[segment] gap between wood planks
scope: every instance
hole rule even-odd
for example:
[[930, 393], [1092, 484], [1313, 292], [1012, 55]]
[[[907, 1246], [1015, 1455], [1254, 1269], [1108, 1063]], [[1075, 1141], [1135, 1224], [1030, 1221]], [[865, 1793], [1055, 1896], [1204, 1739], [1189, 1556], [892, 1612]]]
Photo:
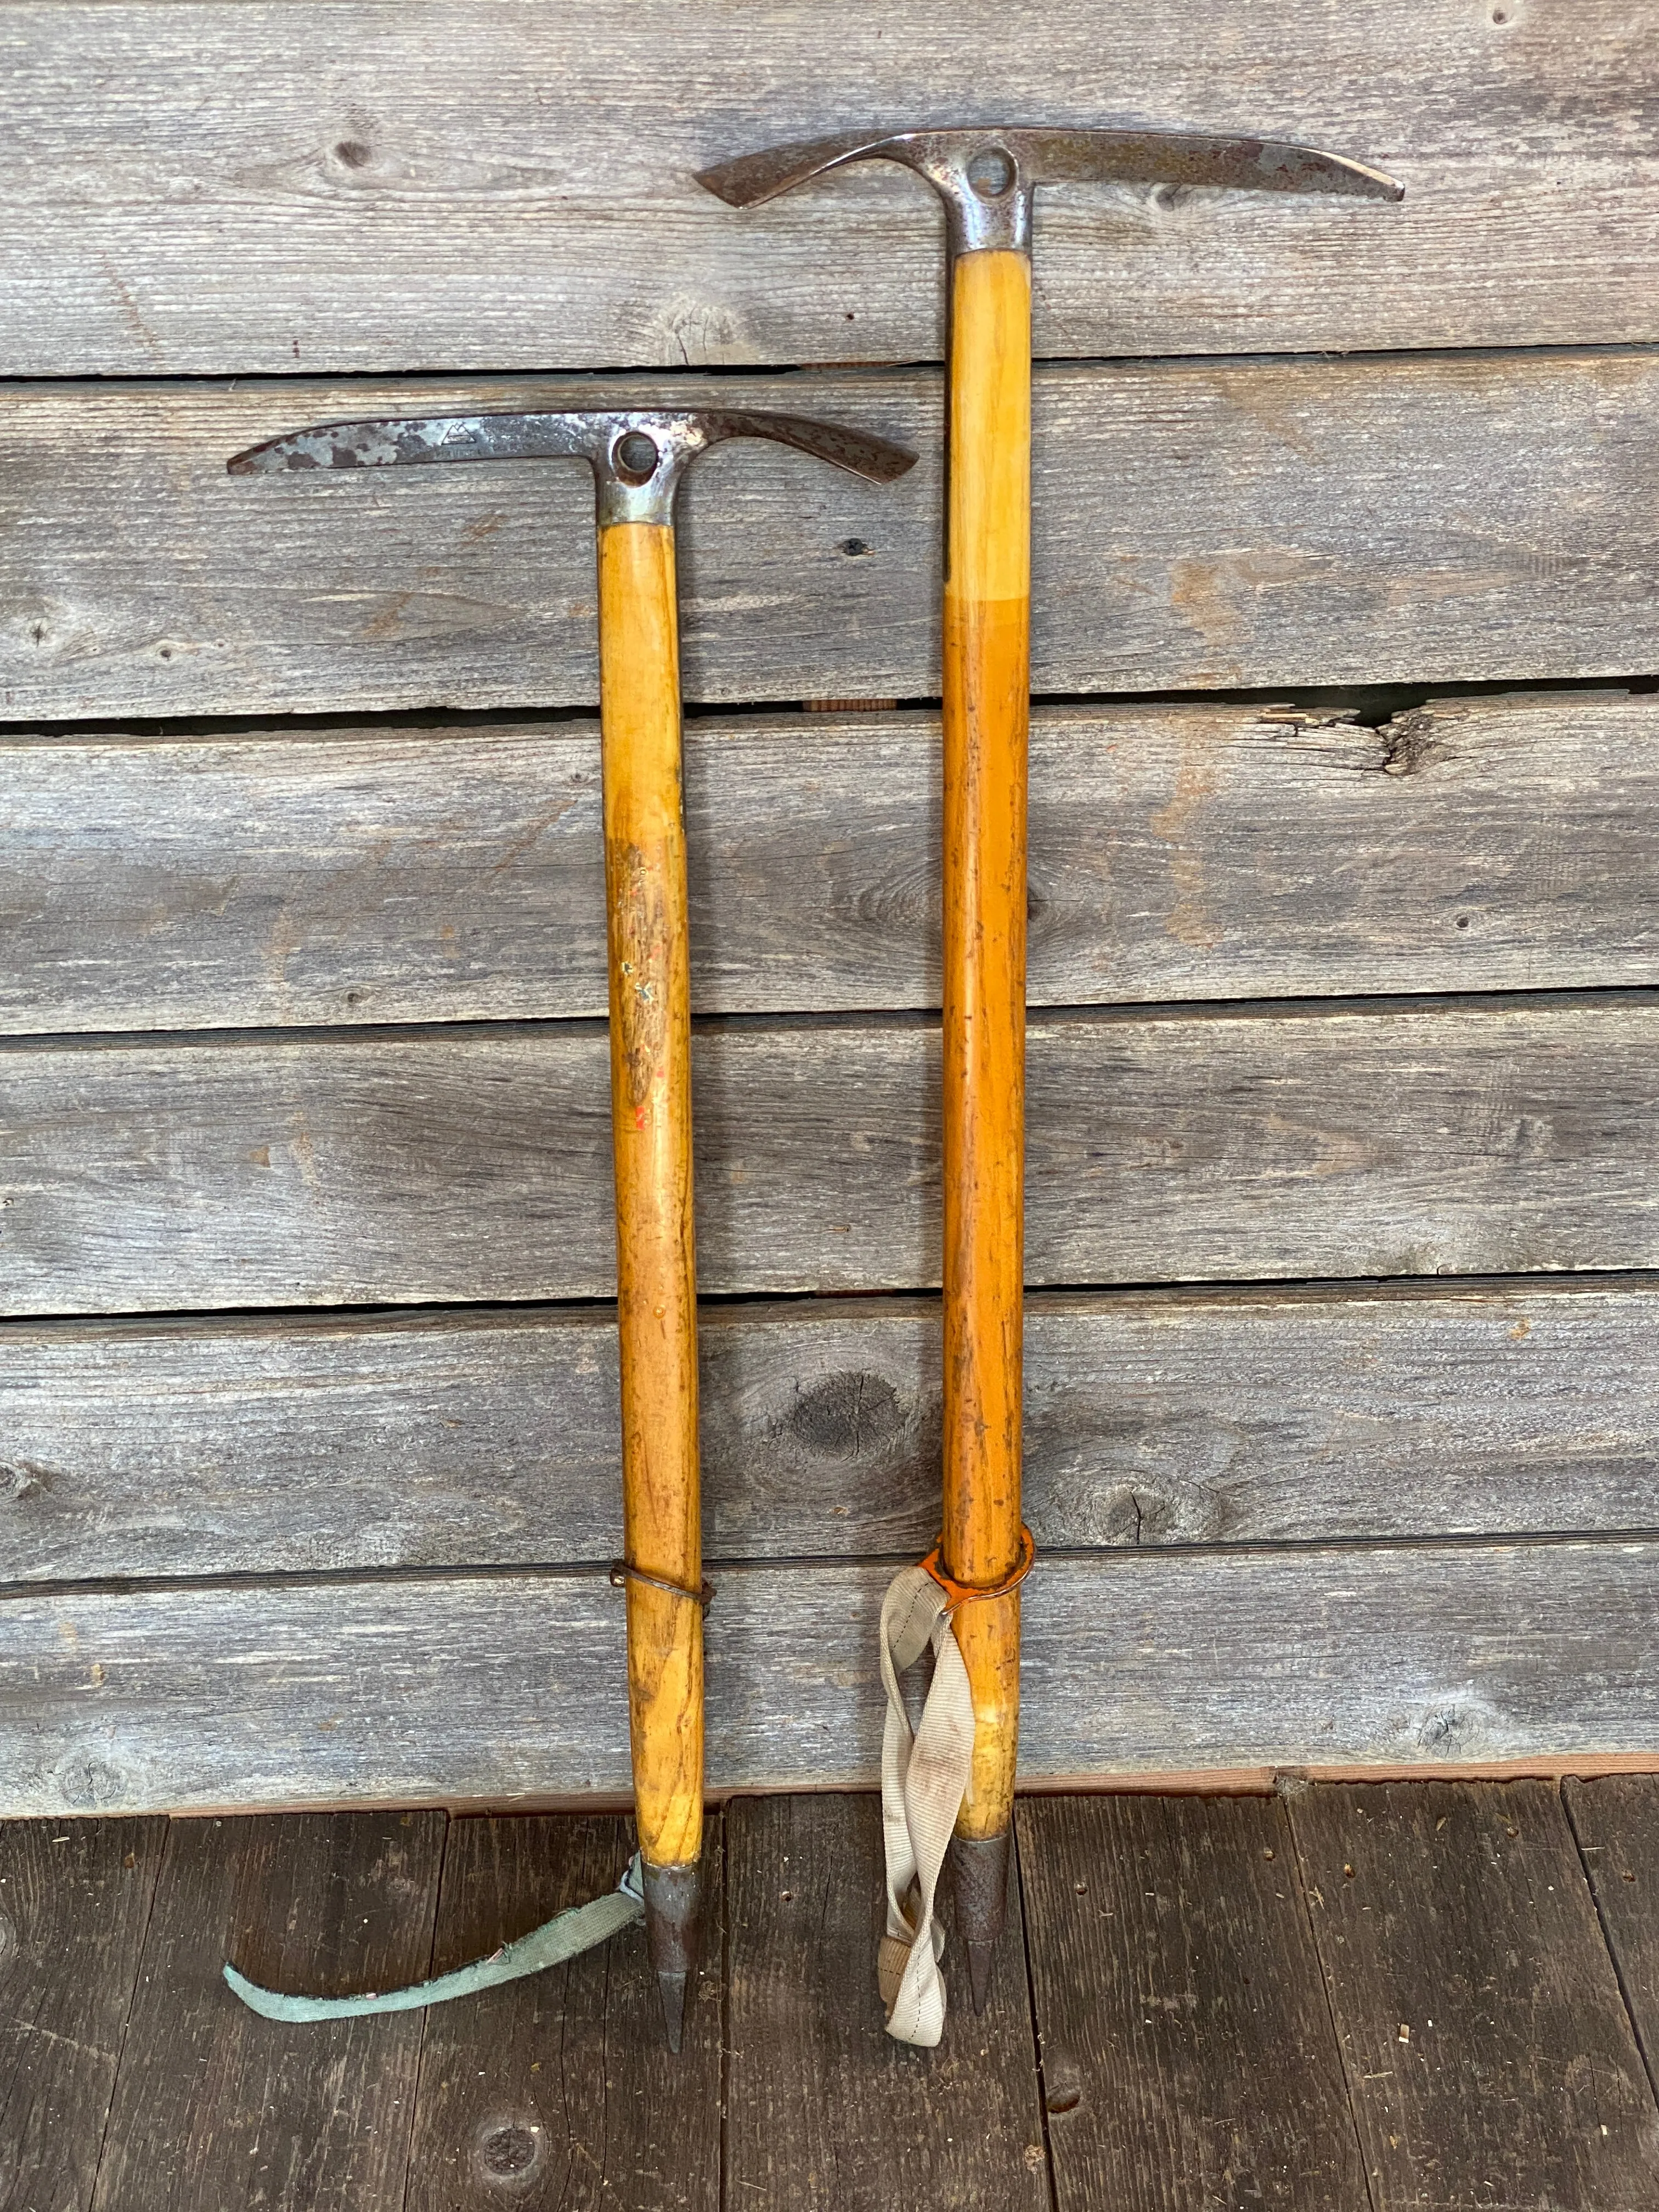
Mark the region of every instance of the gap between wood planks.
[[[141, 743], [289, 741], [307, 736], [488, 732], [533, 726], [592, 726], [599, 709], [592, 703], [523, 707], [356, 708], [264, 713], [257, 709], [205, 714], [0, 718], [0, 747], [40, 741], [94, 744], [116, 738]], [[1535, 696], [1556, 697], [1643, 696], [1659, 690], [1659, 671], [1598, 677], [1494, 678], [1432, 682], [1124, 690], [1031, 691], [1030, 708], [1135, 713], [1164, 707], [1225, 708], [1275, 713], [1315, 724], [1338, 720], [1373, 730], [1443, 700], [1527, 700]], [[783, 714], [849, 712], [849, 703], [837, 699], [778, 698], [728, 702], [684, 701], [684, 724], [763, 722]], [[941, 713], [939, 695], [919, 695], [850, 703], [850, 710], [900, 715]]]
[[[1018, 1787], [1017, 1801], [1082, 1796], [1271, 1797], [1322, 1784], [1552, 1782], [1659, 1775], [1659, 1747], [1650, 1753], [1528, 1757], [1509, 1761], [1422, 1762], [1370, 1766], [1340, 1765], [1284, 1769], [1257, 1767], [1049, 1778]], [[617, 1790], [590, 1795], [549, 1794], [503, 1800], [491, 1797], [399, 1800], [392, 1810], [441, 1811], [453, 1818], [631, 1814], [632, 1795]], [[164, 1815], [108, 1815], [132, 1820], [165, 1818], [173, 1820], [364, 1813], [361, 1801], [299, 1802], [290, 1805], [227, 1801], [222, 1804], [186, 1808]], [[713, 1810], [746, 1800], [800, 1796], [800, 1785], [790, 1782], [770, 1788], [751, 1785], [705, 1790], [705, 1803]], [[815, 1785], [811, 1795], [841, 1797], [870, 1795], [867, 1781]], [[66, 1811], [64, 1820], [85, 1817]]]

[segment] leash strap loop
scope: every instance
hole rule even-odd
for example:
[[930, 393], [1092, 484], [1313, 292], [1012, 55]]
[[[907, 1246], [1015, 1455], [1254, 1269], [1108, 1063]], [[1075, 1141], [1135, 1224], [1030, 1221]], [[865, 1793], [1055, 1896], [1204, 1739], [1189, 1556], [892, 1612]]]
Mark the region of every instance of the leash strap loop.
[[[886, 1888], [885, 1932], [878, 1951], [878, 1978], [889, 2035], [908, 2044], [933, 2048], [942, 2039], [946, 1990], [939, 1965], [945, 1935], [934, 1917], [937, 1884], [971, 1771], [975, 1719], [968, 1673], [952, 1631], [947, 1595], [923, 1565], [901, 1571], [888, 1588], [880, 1620], [880, 1669], [887, 1698], [882, 1752], [882, 1803]], [[932, 1647], [934, 1670], [919, 1724], [913, 1733], [899, 1678]]]
[[291, 2023], [313, 2023], [343, 2018], [416, 2009], [459, 1998], [562, 1964], [592, 1948], [645, 1915], [641, 1863], [636, 1852], [615, 1889], [564, 1912], [484, 1958], [451, 1972], [393, 1990], [330, 1998], [301, 1996], [269, 1990], [250, 1981], [227, 1961], [222, 1969], [225, 1982], [242, 2002], [265, 2018]]

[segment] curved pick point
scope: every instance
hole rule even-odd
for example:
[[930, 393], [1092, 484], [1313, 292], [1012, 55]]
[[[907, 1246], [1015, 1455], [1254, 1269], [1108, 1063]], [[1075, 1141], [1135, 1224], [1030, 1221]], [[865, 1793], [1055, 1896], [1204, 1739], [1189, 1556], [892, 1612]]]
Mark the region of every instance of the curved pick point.
[[1344, 156], [1286, 142], [1228, 135], [1133, 128], [1089, 130], [1013, 130], [1006, 135], [1035, 182], [1123, 182], [1339, 195], [1400, 200], [1406, 188], [1382, 172]]
[[813, 176], [856, 159], [878, 157], [883, 149], [895, 143], [895, 134], [859, 132], [769, 149], [696, 172], [696, 181], [731, 206], [745, 207], [768, 201]]
[[885, 483], [902, 476], [914, 465], [918, 456], [893, 442], [850, 427], [796, 416], [756, 410], [724, 412], [705, 416], [712, 437], [755, 436], [783, 443], [872, 482]]

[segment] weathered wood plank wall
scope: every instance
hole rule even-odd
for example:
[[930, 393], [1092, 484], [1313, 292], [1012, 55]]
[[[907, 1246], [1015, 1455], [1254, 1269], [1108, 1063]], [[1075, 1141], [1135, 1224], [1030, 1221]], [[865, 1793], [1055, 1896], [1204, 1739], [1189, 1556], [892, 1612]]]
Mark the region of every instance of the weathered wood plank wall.
[[[1022, 1749], [1031, 1776], [1407, 1764], [1642, 1754], [1659, 1726], [1659, 1650], [1653, 1634], [1654, 1541], [1371, 1547], [1192, 1548], [1051, 1557], [1025, 1604]], [[590, 1570], [226, 1584], [192, 1581], [130, 1593], [79, 1589], [10, 1598], [0, 1608], [0, 1686], [15, 1735], [6, 1789], [13, 1811], [168, 1802], [199, 1811], [246, 1800], [356, 1802], [462, 1800], [483, 1783], [502, 1802], [629, 1790], [627, 1708], [613, 1690], [623, 1658], [623, 1617], [604, 1572]], [[880, 1602], [893, 1563], [724, 1566], [708, 1623], [710, 1786], [814, 1788], [868, 1780], [878, 1767], [883, 1697], [874, 1657]]]
[[[1659, 1319], [1659, 1281], [1516, 1278], [1461, 1285], [1035, 1293], [1026, 1321], [1026, 1510], [1044, 1549], [1486, 1535], [1651, 1529], [1659, 1512], [1650, 1438], [1659, 1415], [1659, 1370], [1646, 1352]], [[621, 1547], [615, 1328], [606, 1308], [471, 1309], [444, 1312], [9, 1326], [0, 1375], [0, 1584], [125, 1578], [609, 1562]], [[704, 1316], [701, 1345], [706, 1541], [722, 1560], [920, 1553], [937, 1534], [940, 1378], [938, 1303], [896, 1297], [714, 1305]], [[1608, 1373], [1623, 1377], [1616, 1397], [1583, 1386]]]
[[[1034, 393], [1033, 688], [1062, 693], [1639, 676], [1659, 662], [1659, 360], [1628, 350], [1534, 356], [1492, 353], [1305, 362], [1047, 366]], [[0, 483], [9, 524], [0, 541], [0, 703], [8, 719], [592, 705], [598, 701], [591, 478], [583, 466], [493, 465], [331, 477], [228, 478], [222, 463], [238, 449], [302, 422], [398, 411], [613, 404], [616, 381], [501, 380], [13, 387], [0, 404]], [[941, 378], [933, 369], [742, 378], [744, 405], [813, 408], [910, 443], [921, 461], [896, 486], [878, 489], [774, 445], [733, 442], [691, 474], [681, 504], [682, 642], [688, 700], [735, 702], [938, 696]], [[732, 380], [630, 380], [641, 400], [729, 401]]]
[[[1659, 948], [1659, 700], [1579, 691], [1437, 701], [1373, 728], [1316, 710], [1204, 706], [1038, 708], [1032, 732], [1030, 1004], [1039, 1006], [1650, 985]], [[597, 726], [584, 722], [396, 730], [362, 725], [185, 739], [0, 738], [5, 832], [15, 864], [0, 881], [0, 1033], [603, 1018], [606, 1008]], [[939, 725], [933, 713], [698, 719], [685, 733], [695, 1009], [712, 1015], [939, 1007]]]
[[[1152, 1014], [1106, 1010], [1034, 1018], [1027, 1038], [1027, 1279], [1046, 1285], [1659, 1267], [1659, 996], [1314, 1002]], [[601, 1025], [576, 1024], [64, 1043], [0, 1047], [0, 1170], [9, 1189], [0, 1279], [13, 1314], [607, 1297], [614, 1288], [606, 1036]], [[832, 1024], [716, 1026], [693, 1039], [699, 1285], [705, 1294], [842, 1292], [936, 1285], [940, 1263], [938, 1026], [849, 1017]]]
[[[1030, 1589], [1025, 1777], [1659, 1759], [1659, 769], [1658, 167], [1644, 139], [1659, 52], [1613, 0], [1215, 6], [1070, 0], [1042, 20], [919, 0], [823, 11], [544, 9], [343, 0], [76, 0], [0, 15], [0, 121], [21, 157], [0, 228], [0, 1811], [580, 1796], [626, 1786], [620, 1607], [600, 1570], [618, 1545], [590, 489], [579, 469], [249, 483], [223, 475], [234, 449], [308, 419], [428, 406], [728, 398], [837, 415], [912, 441], [921, 465], [884, 493], [760, 446], [714, 459], [683, 502], [689, 728], [708, 1548], [712, 1554], [710, 1778], [719, 1788], [872, 1779], [878, 1738], [873, 1615], [890, 1567], [932, 1538], [937, 1498], [939, 219], [912, 180], [867, 172], [740, 219], [690, 184], [696, 163], [781, 137], [958, 112], [1243, 128], [1305, 137], [1396, 169], [1403, 208], [1073, 187], [1039, 210], [1028, 1490], [1044, 1563]], [[907, 702], [895, 712], [799, 713], [846, 698]]]
[[991, 0], [864, 0], [757, 15], [743, 0], [651, 0], [526, 9], [504, 0], [406, 9], [386, 0], [36, 0], [3, 10], [8, 130], [20, 158], [0, 236], [5, 356], [25, 374], [537, 368], [907, 360], [939, 356], [939, 212], [919, 185], [878, 173], [846, 179], [735, 222], [699, 193], [694, 170], [756, 145], [939, 120], [1126, 121], [1298, 138], [1366, 157], [1407, 179], [1411, 198], [1385, 222], [1349, 202], [1285, 204], [1194, 191], [1057, 188], [1042, 198], [1036, 344], [1048, 356], [1650, 341], [1659, 216], [1650, 124], [1659, 60], [1643, 9], [1621, 0], [1220, 1], [1196, 24], [1180, 1], [1054, 0], [1035, 21]]

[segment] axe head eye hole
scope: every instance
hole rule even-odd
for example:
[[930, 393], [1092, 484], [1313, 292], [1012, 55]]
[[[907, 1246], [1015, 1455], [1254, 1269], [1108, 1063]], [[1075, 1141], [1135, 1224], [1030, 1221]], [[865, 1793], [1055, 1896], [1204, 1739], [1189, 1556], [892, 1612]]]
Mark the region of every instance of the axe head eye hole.
[[653, 439], [643, 431], [635, 429], [625, 432], [617, 441], [612, 451], [612, 462], [617, 474], [627, 483], [639, 486], [648, 482], [659, 464], [659, 449]]
[[968, 180], [976, 195], [982, 199], [991, 200], [1002, 198], [1015, 183], [1016, 169], [1012, 157], [1001, 147], [993, 146], [982, 149], [973, 156], [967, 167]]

